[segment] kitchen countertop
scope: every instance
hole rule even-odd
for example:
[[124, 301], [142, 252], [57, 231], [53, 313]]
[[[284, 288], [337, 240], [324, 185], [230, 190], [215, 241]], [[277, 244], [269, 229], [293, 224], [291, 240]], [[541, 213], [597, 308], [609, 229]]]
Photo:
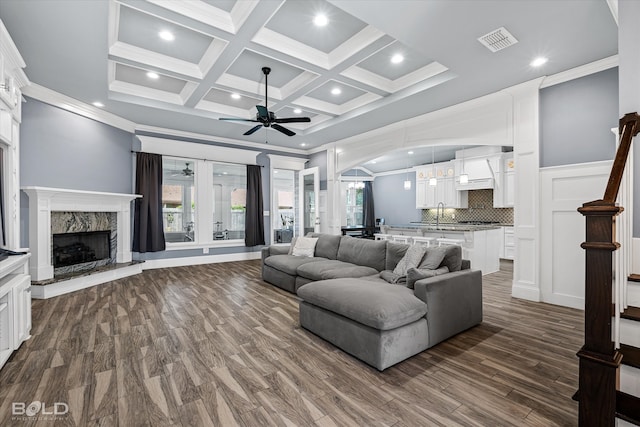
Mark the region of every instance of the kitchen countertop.
[[428, 231], [439, 231], [462, 232], [489, 230], [497, 229], [503, 225], [499, 224], [480, 224], [478, 225], [462, 223], [442, 223], [438, 226], [434, 223], [428, 223], [415, 222], [407, 224], [401, 224], [387, 225], [391, 228], [416, 229], [420, 229]]

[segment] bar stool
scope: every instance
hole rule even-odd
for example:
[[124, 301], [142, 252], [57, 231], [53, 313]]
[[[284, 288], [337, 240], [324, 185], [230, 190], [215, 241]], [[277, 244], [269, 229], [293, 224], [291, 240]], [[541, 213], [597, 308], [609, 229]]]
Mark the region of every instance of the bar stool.
[[415, 244], [424, 245], [422, 246], [429, 247], [436, 246], [436, 237], [431, 237], [417, 236], [412, 238], [412, 243]]
[[441, 238], [437, 239], [438, 246], [442, 246], [455, 245], [462, 246], [465, 242], [465, 240], [463, 239], [442, 238]]
[[390, 234], [378, 233], [374, 233], [374, 236], [375, 240], [392, 240], [392, 235]]
[[412, 236], [400, 235], [393, 235], [392, 238], [394, 242], [401, 243], [410, 244], [411, 242]]

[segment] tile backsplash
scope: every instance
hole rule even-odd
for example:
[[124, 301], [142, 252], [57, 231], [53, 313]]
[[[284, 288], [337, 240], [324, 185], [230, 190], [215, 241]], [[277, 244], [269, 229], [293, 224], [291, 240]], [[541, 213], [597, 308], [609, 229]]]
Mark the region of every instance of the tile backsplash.
[[[468, 208], [464, 209], [458, 208], [457, 209], [447, 208], [444, 210], [444, 214], [440, 219], [441, 222], [480, 221], [489, 221], [507, 224], [513, 224], [514, 219], [513, 208], [493, 208], [493, 190], [489, 189], [483, 190], [470, 190], [468, 194]], [[436, 218], [436, 209], [422, 209], [422, 222], [435, 222]]]

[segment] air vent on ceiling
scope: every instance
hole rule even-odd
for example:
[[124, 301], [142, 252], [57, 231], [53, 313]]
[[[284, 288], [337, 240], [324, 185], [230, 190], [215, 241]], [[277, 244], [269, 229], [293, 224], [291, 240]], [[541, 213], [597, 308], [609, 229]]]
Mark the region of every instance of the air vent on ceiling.
[[490, 50], [493, 52], [496, 52], [508, 47], [518, 42], [518, 40], [503, 27], [501, 27], [485, 35], [478, 38], [478, 42], [479, 41]]

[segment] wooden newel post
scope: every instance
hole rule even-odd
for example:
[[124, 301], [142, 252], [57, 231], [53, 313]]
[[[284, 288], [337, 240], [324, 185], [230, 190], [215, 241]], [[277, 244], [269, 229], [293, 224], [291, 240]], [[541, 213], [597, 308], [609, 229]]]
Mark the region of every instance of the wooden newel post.
[[585, 282], [585, 334], [584, 345], [577, 354], [579, 358], [579, 425], [599, 427], [614, 426], [616, 414], [616, 396], [619, 368], [622, 356], [615, 348], [612, 335], [613, 297], [613, 253], [620, 246], [615, 240], [615, 217], [624, 210], [615, 204], [632, 140], [640, 131], [640, 116], [636, 113], [629, 113], [622, 117], [619, 124], [620, 140], [603, 199], [585, 203], [578, 211], [586, 218], [586, 241], [580, 246], [586, 251]]
[[595, 201], [583, 205], [579, 210], [586, 218], [586, 240], [581, 246], [586, 252], [585, 281], [585, 342], [578, 354], [579, 360], [579, 426], [614, 426], [616, 409], [616, 392], [618, 380], [618, 370], [622, 356], [614, 347], [612, 336], [613, 259], [612, 254], [619, 246], [615, 241], [615, 217], [624, 209], [603, 201]]

